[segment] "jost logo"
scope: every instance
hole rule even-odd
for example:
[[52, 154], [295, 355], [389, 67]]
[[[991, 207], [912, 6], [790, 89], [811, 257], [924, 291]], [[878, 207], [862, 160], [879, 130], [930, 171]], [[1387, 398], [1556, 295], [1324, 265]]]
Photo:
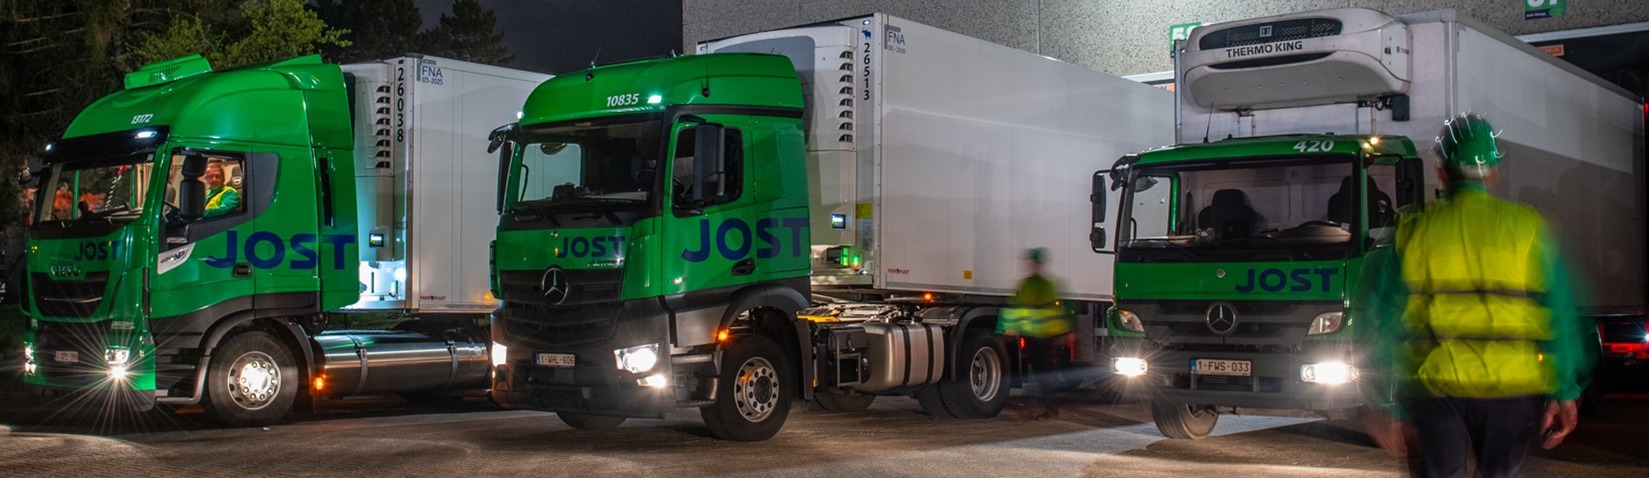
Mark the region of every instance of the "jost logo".
[[[356, 243], [356, 239], [353, 235], [337, 234], [320, 235], [304, 233], [294, 234], [286, 239], [272, 232], [260, 231], [250, 234], [243, 245], [239, 240], [239, 231], [227, 231], [226, 236], [226, 257], [208, 257], [204, 263], [215, 268], [231, 268], [241, 261], [241, 257], [255, 269], [272, 269], [285, 265], [292, 269], [305, 270], [318, 268], [320, 263], [318, 247], [323, 241], [333, 246], [332, 269], [337, 270], [343, 269], [347, 250], [345, 246]], [[288, 251], [294, 256], [288, 263]]]
[[[804, 217], [763, 218], [756, 221], [754, 228], [743, 219], [733, 218], [724, 220], [713, 229], [709, 219], [700, 219], [698, 248], [683, 250], [682, 258], [690, 262], [703, 262], [709, 259], [713, 252], [728, 260], [739, 261], [749, 256], [754, 248], [756, 258], [763, 259], [776, 257], [787, 249], [792, 258], [801, 256], [804, 247], [803, 236], [809, 221]], [[785, 235], [782, 231], [788, 231], [789, 245], [782, 241]], [[759, 247], [752, 247], [758, 239], [763, 245]]]
[[1320, 280], [1320, 291], [1327, 292], [1331, 290], [1331, 278], [1339, 273], [1339, 269], [1331, 268], [1299, 268], [1288, 271], [1273, 268], [1257, 271], [1253, 269], [1248, 270], [1245, 282], [1235, 287], [1236, 292], [1249, 293], [1257, 289], [1267, 292], [1279, 292], [1286, 289], [1292, 292], [1304, 292], [1312, 290], [1315, 286], [1313, 278]]

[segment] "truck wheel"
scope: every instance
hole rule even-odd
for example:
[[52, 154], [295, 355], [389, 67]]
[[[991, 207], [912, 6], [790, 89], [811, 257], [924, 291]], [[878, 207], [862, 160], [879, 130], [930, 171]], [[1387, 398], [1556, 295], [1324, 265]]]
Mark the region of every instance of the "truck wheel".
[[286, 415], [292, 406], [298, 389], [302, 383], [293, 355], [284, 344], [266, 332], [246, 331], [229, 337], [211, 358], [207, 369], [207, 398], [201, 403], [209, 416], [223, 424], [239, 427], [268, 425], [274, 423]]
[[959, 376], [950, 377], [938, 383], [936, 387], [947, 411], [956, 418], [976, 419], [996, 417], [1006, 404], [1009, 393], [1009, 382], [1006, 352], [1000, 342], [985, 332], [972, 332], [965, 336], [957, 357], [960, 361], [955, 369]]
[[850, 394], [842, 389], [817, 390], [815, 394], [815, 402], [821, 410], [832, 412], [856, 412], [866, 410], [873, 402], [877, 395], [869, 394]]
[[946, 406], [942, 397], [941, 397], [938, 384], [919, 387], [913, 391], [913, 395], [918, 401], [923, 411], [932, 417], [941, 419], [956, 418]]
[[593, 415], [558, 412], [556, 414], [564, 423], [577, 429], [586, 430], [608, 430], [616, 428], [626, 421], [626, 417], [621, 417]]
[[1200, 439], [1208, 436], [1217, 422], [1218, 414], [1213, 409], [1203, 406], [1185, 404], [1152, 402], [1151, 406], [1153, 419], [1159, 431], [1169, 438], [1178, 439]]
[[770, 338], [757, 335], [747, 335], [736, 339], [724, 356], [714, 405], [700, 409], [701, 416], [712, 433], [719, 438], [737, 441], [758, 441], [767, 439], [775, 435], [785, 422], [790, 409], [793, 391], [786, 386], [792, 382], [791, 372], [784, 354]]

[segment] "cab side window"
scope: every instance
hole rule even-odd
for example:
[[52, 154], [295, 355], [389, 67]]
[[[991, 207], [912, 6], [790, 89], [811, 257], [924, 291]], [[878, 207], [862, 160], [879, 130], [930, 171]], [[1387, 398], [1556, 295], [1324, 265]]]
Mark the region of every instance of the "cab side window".
[[[705, 189], [702, 200], [693, 205], [701, 208], [736, 201], [742, 192], [743, 150], [742, 133], [737, 128], [726, 128], [724, 132], [723, 163], [712, 168], [713, 172], [701, 180]], [[691, 204], [695, 182], [693, 178], [696, 128], [690, 127], [681, 130], [678, 134], [671, 172], [675, 203], [680, 206]]]
[[220, 217], [232, 216], [245, 213], [247, 201], [245, 195], [245, 159], [239, 155], [216, 153], [207, 154], [204, 174], [197, 179], [188, 179], [182, 174], [184, 155], [174, 155], [168, 178], [166, 201], [169, 207], [177, 207], [180, 203], [180, 184], [187, 180], [197, 180], [205, 185], [205, 203], [204, 214], [201, 220], [209, 220]]

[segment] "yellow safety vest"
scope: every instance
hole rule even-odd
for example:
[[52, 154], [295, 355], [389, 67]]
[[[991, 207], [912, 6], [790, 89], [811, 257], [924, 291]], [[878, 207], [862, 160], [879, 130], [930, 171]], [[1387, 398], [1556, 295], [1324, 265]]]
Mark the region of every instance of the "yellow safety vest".
[[1541, 342], [1552, 338], [1551, 314], [1537, 299], [1546, 291], [1545, 274], [1539, 263], [1545, 223], [1533, 208], [1496, 199], [1487, 192], [1467, 187], [1458, 190], [1447, 200], [1401, 218], [1396, 243], [1402, 262], [1403, 279], [1410, 291], [1403, 319], [1414, 340], [1399, 348], [1408, 354], [1410, 390], [1438, 397], [1494, 398], [1551, 393], [1557, 387], [1553, 361], [1542, 360]]
[[1058, 304], [1056, 289], [1051, 281], [1039, 275], [1033, 275], [1023, 280], [1010, 300], [1010, 306], [1003, 309], [998, 321], [998, 333], [1038, 338], [1052, 337], [1069, 333], [1075, 329], [1074, 324], [1062, 306]]

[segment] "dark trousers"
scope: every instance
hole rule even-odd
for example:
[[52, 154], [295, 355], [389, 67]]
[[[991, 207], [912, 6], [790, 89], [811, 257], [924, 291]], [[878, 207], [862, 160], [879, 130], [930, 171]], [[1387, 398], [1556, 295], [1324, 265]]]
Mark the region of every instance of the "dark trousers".
[[1046, 408], [1056, 408], [1055, 397], [1058, 392], [1065, 388], [1064, 377], [1060, 372], [1062, 367], [1061, 347], [1069, 342], [1070, 334], [1044, 338], [1026, 337], [1024, 350], [1027, 360], [1031, 366], [1039, 391], [1039, 399]]
[[1439, 398], [1412, 399], [1408, 405], [1419, 439], [1418, 448], [1411, 448], [1409, 468], [1413, 477], [1467, 477], [1467, 454], [1476, 456], [1478, 476], [1489, 478], [1518, 476], [1520, 468], [1538, 433], [1547, 398], [1538, 396], [1497, 399]]

